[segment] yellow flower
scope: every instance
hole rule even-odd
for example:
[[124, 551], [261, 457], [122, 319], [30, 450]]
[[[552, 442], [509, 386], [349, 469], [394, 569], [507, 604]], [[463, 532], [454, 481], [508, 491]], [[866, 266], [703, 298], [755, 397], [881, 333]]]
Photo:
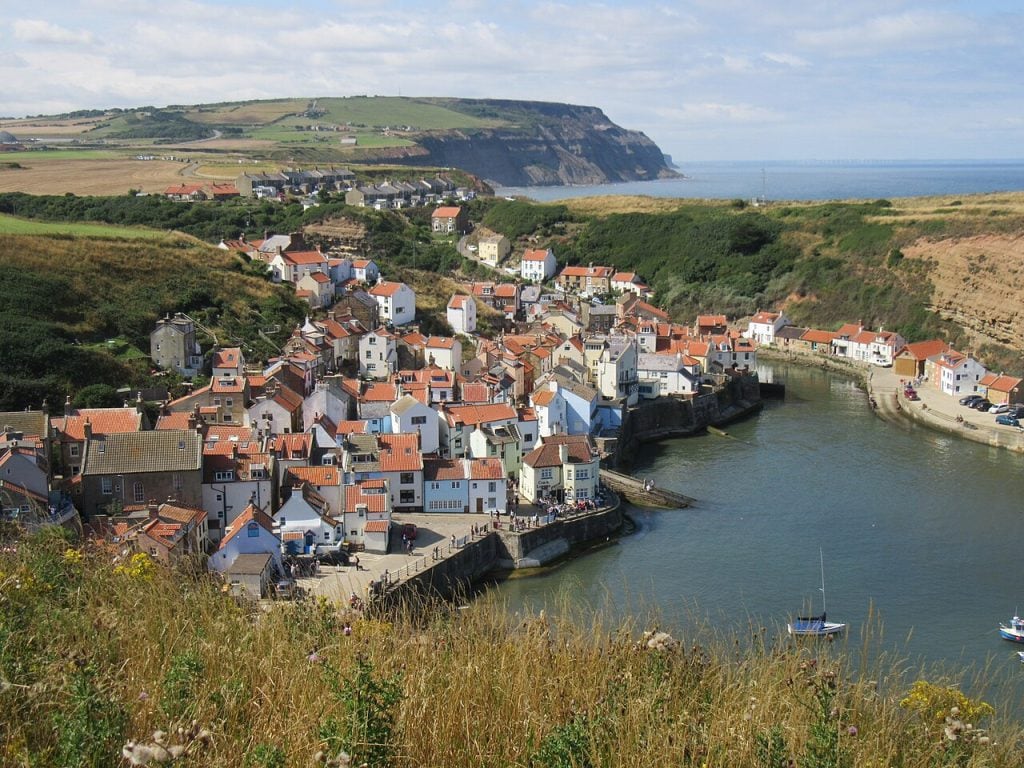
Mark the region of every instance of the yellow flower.
[[118, 565], [113, 569], [116, 574], [125, 576], [134, 580], [145, 581], [151, 581], [156, 569], [155, 562], [145, 553], [139, 552], [132, 555], [127, 562]]
[[80, 550], [69, 548], [65, 550], [63, 557], [66, 563], [77, 565], [82, 563], [84, 558]]

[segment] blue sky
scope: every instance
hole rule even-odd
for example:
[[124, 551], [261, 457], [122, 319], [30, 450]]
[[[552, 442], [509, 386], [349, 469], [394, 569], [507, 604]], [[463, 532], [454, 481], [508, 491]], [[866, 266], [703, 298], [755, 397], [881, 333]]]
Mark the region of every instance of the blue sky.
[[0, 0], [0, 115], [17, 116], [81, 109], [299, 96], [390, 95], [488, 97], [559, 101], [600, 106], [615, 123], [645, 132], [678, 162], [707, 160], [1024, 158], [1024, 5], [1018, 0], [959, 2], [951, 0], [785, 0], [690, 0], [686, 2], [544, 2], [444, 0], [428, 3], [381, 0], [298, 0], [288, 3], [259, 0], [189, 0], [161, 3], [144, 0], [50, 0], [38, 4]]

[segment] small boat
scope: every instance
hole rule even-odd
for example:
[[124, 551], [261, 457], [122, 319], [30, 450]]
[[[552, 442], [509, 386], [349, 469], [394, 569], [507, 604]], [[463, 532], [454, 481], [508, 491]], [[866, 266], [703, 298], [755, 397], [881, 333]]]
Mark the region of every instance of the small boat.
[[805, 636], [822, 637], [834, 635], [842, 632], [846, 627], [846, 623], [831, 622], [827, 621], [825, 606], [825, 588], [823, 554], [819, 549], [819, 554], [821, 565], [821, 585], [820, 590], [822, 594], [822, 614], [815, 616], [797, 617], [786, 625], [790, 635], [797, 636]]
[[1020, 658], [1023, 663], [1024, 661], [1024, 651], [1018, 651], [1017, 653]]
[[1002, 638], [1013, 642], [1024, 643], [1024, 620], [1017, 616], [1013, 616], [1008, 625], [1000, 622], [999, 629], [999, 633]]

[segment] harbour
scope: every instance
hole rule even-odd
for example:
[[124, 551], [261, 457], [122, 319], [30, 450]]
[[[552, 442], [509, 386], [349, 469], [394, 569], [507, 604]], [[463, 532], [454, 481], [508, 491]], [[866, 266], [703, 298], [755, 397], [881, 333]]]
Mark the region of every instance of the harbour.
[[684, 634], [705, 631], [748, 633], [751, 624], [781, 635], [789, 619], [813, 607], [819, 576], [818, 548], [823, 551], [829, 578], [829, 617], [850, 624], [844, 641], [855, 647], [868, 625], [879, 650], [890, 650], [916, 664], [940, 664], [947, 670], [981, 669], [989, 660], [996, 679], [1019, 679], [1020, 663], [1013, 646], [999, 638], [998, 624], [1013, 615], [1020, 599], [1017, 572], [1024, 522], [1018, 501], [1024, 488], [1017, 455], [912, 424], [901, 426], [874, 417], [866, 394], [853, 379], [839, 373], [783, 363], [767, 363], [759, 371], [763, 379], [786, 383], [786, 401], [766, 401], [759, 416], [729, 425], [730, 440], [711, 435], [664, 441], [644, 446], [633, 459], [632, 474], [699, 500], [694, 508], [668, 513], [631, 508], [637, 532], [612, 547], [571, 562], [546, 576], [503, 584], [502, 594], [512, 608], [538, 608], [569, 594], [573, 602], [637, 618], [652, 613]]

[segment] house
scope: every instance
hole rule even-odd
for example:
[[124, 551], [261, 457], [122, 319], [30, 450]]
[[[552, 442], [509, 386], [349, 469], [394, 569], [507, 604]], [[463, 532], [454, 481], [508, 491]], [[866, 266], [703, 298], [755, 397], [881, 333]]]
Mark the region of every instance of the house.
[[801, 336], [798, 342], [794, 342], [794, 346], [799, 349], [816, 354], [831, 355], [834, 347], [834, 342], [836, 338], [836, 333], [817, 329], [808, 329]]
[[288, 282], [297, 286], [302, 277], [315, 273], [321, 273], [330, 281], [330, 269], [328, 258], [318, 250], [300, 251], [292, 251], [278, 250], [270, 259], [268, 268], [275, 282]]
[[209, 198], [204, 190], [203, 184], [183, 184], [174, 185], [165, 189], [164, 196], [171, 200], [179, 202], [191, 202], [202, 201]]
[[605, 295], [611, 291], [611, 282], [614, 272], [613, 268], [591, 264], [585, 267], [581, 266], [566, 266], [559, 274], [555, 283], [563, 290], [578, 293], [585, 296]]
[[979, 383], [984, 390], [986, 399], [995, 404], [1013, 404], [1020, 403], [1024, 397], [1024, 391], [1022, 391], [1022, 379], [1001, 374], [990, 374], [983, 376]]
[[45, 471], [34, 459], [32, 452], [15, 447], [0, 448], [0, 519], [10, 520], [15, 519], [25, 522], [32, 520], [44, 520], [48, 518], [49, 506], [49, 482]]
[[408, 324], [414, 321], [416, 309], [415, 302], [415, 294], [410, 287], [403, 283], [397, 282], [380, 281], [367, 292], [377, 301], [380, 320], [392, 326], [399, 326]]
[[461, 234], [466, 232], [468, 228], [468, 220], [466, 212], [460, 206], [443, 206], [434, 210], [431, 216], [431, 232], [447, 234]]
[[598, 390], [581, 382], [553, 373], [542, 381], [530, 396], [530, 401], [537, 419], [538, 436], [547, 436], [561, 433], [570, 434], [590, 434], [596, 422], [596, 413], [600, 397]]
[[353, 481], [346, 486], [346, 494], [344, 524], [346, 540], [356, 544], [362, 544], [367, 552], [386, 554], [388, 550], [391, 518], [392, 514], [391, 499], [387, 480], [376, 478]]
[[302, 432], [304, 397], [294, 390], [276, 382], [269, 382], [263, 394], [256, 396], [247, 409], [248, 423], [265, 435], [275, 435]]
[[297, 488], [291, 490], [286, 499], [282, 493], [283, 503], [273, 516], [275, 530], [279, 535], [284, 554], [315, 554], [318, 548], [336, 548], [345, 537], [343, 510], [331, 508], [321, 495], [306, 481]]
[[642, 279], [634, 272], [617, 272], [612, 275], [610, 286], [612, 291], [617, 291], [622, 293], [631, 292], [641, 297], [646, 297], [650, 295], [650, 289]]
[[191, 378], [201, 372], [203, 365], [203, 359], [201, 349], [196, 339], [195, 323], [186, 315], [177, 312], [172, 319], [170, 315], [157, 321], [156, 329], [150, 333], [151, 359], [159, 367], [166, 370], [176, 370], [187, 378]]
[[149, 519], [137, 532], [134, 537], [135, 548], [164, 563], [177, 562], [188, 557], [198, 557], [206, 554], [209, 540], [207, 529], [207, 513], [204, 509], [182, 505], [172, 501], [160, 504], [154, 502], [148, 503]]
[[218, 348], [214, 350], [212, 358], [212, 377], [225, 379], [242, 378], [245, 374], [245, 360], [240, 348], [236, 347]]
[[441, 456], [452, 458], [466, 456], [469, 451], [469, 438], [472, 431], [479, 426], [497, 427], [517, 424], [519, 417], [515, 409], [507, 403], [484, 405], [455, 405], [445, 408], [442, 414], [441, 427], [439, 435]]
[[926, 361], [925, 374], [931, 384], [947, 395], [958, 396], [977, 392], [982, 388], [981, 381], [988, 373], [982, 364], [966, 355], [950, 349], [931, 357]]
[[673, 354], [660, 354], [640, 353], [637, 357], [637, 370], [641, 395], [647, 398], [676, 395], [692, 395], [699, 392], [701, 384], [701, 368], [698, 360], [682, 353]]
[[603, 347], [593, 366], [594, 382], [601, 395], [607, 399], [617, 400], [622, 399], [629, 406], [635, 405], [638, 399], [637, 350], [636, 344], [631, 338], [615, 335], [604, 338]]
[[86, 516], [123, 508], [127, 505], [147, 503], [151, 499], [173, 499], [187, 506], [198, 507], [202, 505], [202, 434], [193, 430], [156, 430], [93, 436], [86, 439], [79, 484], [75, 488], [80, 495], [78, 506]]
[[880, 330], [876, 332], [865, 330], [850, 336], [847, 342], [845, 356], [850, 359], [856, 360], [884, 367], [891, 367], [898, 352], [905, 344], [903, 337], [897, 333]]
[[599, 456], [586, 435], [553, 435], [543, 439], [541, 443], [524, 457], [518, 493], [531, 503], [558, 502], [572, 502], [596, 498], [599, 485]]
[[139, 407], [74, 409], [68, 396], [64, 406], [64, 416], [51, 418], [52, 439], [59, 453], [59, 469], [67, 479], [79, 474], [84, 453], [85, 441], [90, 437], [125, 432], [138, 432], [148, 425]]
[[326, 274], [319, 272], [307, 273], [296, 282], [297, 293], [302, 290], [311, 308], [327, 308], [332, 304], [335, 294], [335, 286], [330, 277]]
[[549, 249], [527, 249], [522, 257], [520, 267], [520, 276], [525, 280], [529, 280], [541, 283], [554, 276], [557, 265], [553, 250]]
[[208, 513], [208, 528], [211, 539], [217, 542], [249, 502], [261, 507], [271, 502], [273, 487], [270, 454], [249, 428], [210, 427], [205, 437], [203, 452], [202, 506]]
[[459, 370], [462, 360], [462, 346], [460, 341], [456, 338], [437, 336], [431, 336], [426, 339], [424, 352], [427, 366], [435, 366], [442, 369], [453, 371]]
[[284, 471], [281, 483], [280, 495], [283, 503], [295, 488], [300, 488], [305, 484], [310, 486], [323, 500], [327, 506], [332, 516], [338, 517], [344, 509], [344, 498], [345, 488], [343, 483], [342, 472], [339, 461], [337, 466], [333, 465], [305, 466], [291, 466]]
[[429, 458], [424, 461], [424, 512], [496, 513], [503, 514], [507, 511], [507, 483], [501, 462], [493, 458], [470, 459], [466, 458], [453, 459]]
[[[264, 597], [270, 579], [284, 573], [280, 539], [274, 530], [273, 520], [259, 507], [250, 503], [235, 520], [227, 531], [218, 548], [208, 561], [208, 569], [220, 572], [229, 583], [251, 581], [252, 572], [255, 571], [260, 590], [256, 597]], [[240, 567], [235, 571], [231, 571], [237, 562]]]
[[375, 283], [379, 277], [380, 273], [379, 268], [374, 261], [365, 259], [361, 259], [352, 261], [352, 278], [360, 283], [369, 284]]
[[402, 386], [394, 382], [388, 381], [378, 381], [364, 384], [361, 388], [361, 392], [356, 404], [356, 415], [358, 419], [367, 422], [367, 430], [371, 433], [376, 434], [392, 432], [391, 416], [390, 407], [402, 394]]
[[781, 312], [758, 311], [751, 318], [744, 336], [762, 345], [774, 346], [776, 342], [776, 335], [780, 329], [790, 324], [788, 318]]
[[496, 267], [510, 255], [511, 248], [509, 239], [503, 235], [499, 234], [489, 236], [480, 238], [478, 242], [478, 255], [480, 260], [492, 267]]
[[727, 323], [727, 316], [720, 314], [709, 314], [707, 315], [698, 315], [695, 320], [694, 329], [694, 335], [699, 338], [710, 335], [721, 334], [726, 334], [728, 330]]
[[461, 294], [454, 294], [447, 306], [446, 319], [456, 334], [470, 335], [475, 333], [477, 328], [477, 310], [475, 301], [472, 296]]
[[392, 430], [397, 433], [418, 434], [420, 450], [425, 454], [436, 453], [439, 448], [439, 436], [440, 426], [438, 413], [433, 408], [408, 394], [400, 396], [390, 407]]
[[398, 362], [397, 341], [395, 335], [386, 329], [382, 327], [362, 335], [359, 344], [359, 371], [362, 376], [378, 379], [385, 379], [397, 370]]

